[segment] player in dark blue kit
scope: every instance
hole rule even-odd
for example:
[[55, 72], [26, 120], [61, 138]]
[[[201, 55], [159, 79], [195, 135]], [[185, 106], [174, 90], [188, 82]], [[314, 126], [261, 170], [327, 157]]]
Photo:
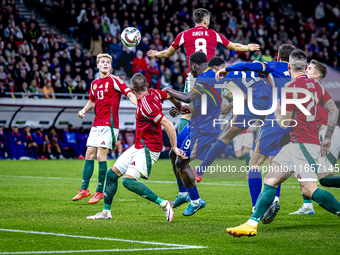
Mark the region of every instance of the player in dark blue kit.
[[[262, 188], [261, 166], [269, 155], [270, 165], [272, 160], [279, 152], [284, 145], [289, 142], [289, 135], [290, 129], [284, 129], [279, 126], [275, 120], [275, 114], [273, 113], [266, 117], [263, 125], [254, 145], [252, 155], [249, 166], [250, 168], [248, 179], [249, 188], [252, 199], [253, 210]], [[252, 71], [263, 72], [269, 78], [271, 82], [278, 90], [278, 98], [281, 99], [281, 90], [287, 82], [290, 82], [291, 78], [288, 69], [289, 56], [295, 48], [294, 46], [288, 44], [284, 44], [279, 47], [278, 54], [278, 61], [246, 63], [241, 63], [231, 66], [225, 68], [226, 71]], [[281, 184], [279, 185], [277, 191], [275, 199], [272, 205], [261, 221], [265, 224], [271, 223], [280, 209], [279, 200]]]
[[[189, 216], [193, 214], [198, 210], [205, 207], [206, 202], [199, 198], [195, 182], [195, 177], [190, 167], [189, 162], [195, 158], [203, 160], [207, 152], [220, 133], [220, 126], [213, 127], [213, 121], [220, 115], [222, 102], [222, 88], [214, 88], [217, 83], [215, 80], [215, 72], [226, 65], [222, 58], [214, 57], [209, 61], [209, 68], [208, 68], [206, 55], [202, 52], [196, 52], [191, 55], [189, 62], [193, 76], [197, 78], [193, 89], [187, 94], [170, 89], [166, 89], [167, 93], [173, 97], [183, 102], [190, 103], [189, 109], [192, 114], [190, 122], [179, 134], [177, 144], [186, 154], [189, 158], [184, 160], [177, 157], [170, 151], [170, 156], [172, 163], [174, 172], [176, 176], [179, 190], [179, 195], [174, 202], [174, 209], [187, 202], [192, 201], [183, 213], [184, 216]], [[201, 108], [205, 101], [209, 112], [205, 113]]]
[[[230, 84], [230, 79], [232, 84], [239, 87], [248, 98], [248, 103], [251, 98], [252, 100], [252, 106], [257, 110], [267, 110], [272, 106], [271, 98], [273, 87], [268, 78], [266, 77], [261, 78], [257, 72], [249, 71], [228, 71], [234, 67], [226, 67], [216, 73], [216, 80], [221, 81], [226, 80], [225, 83]], [[249, 107], [251, 103], [244, 107], [244, 114], [234, 114], [214, 145], [209, 151], [196, 173], [202, 176], [204, 172], [225, 149], [228, 143], [235, 137], [255, 122], [254, 120], [263, 120], [266, 116], [254, 114]], [[237, 96], [237, 99], [233, 94], [234, 102], [244, 99], [241, 97]], [[251, 88], [251, 94], [248, 95], [248, 88]], [[220, 78], [222, 74], [226, 78]]]

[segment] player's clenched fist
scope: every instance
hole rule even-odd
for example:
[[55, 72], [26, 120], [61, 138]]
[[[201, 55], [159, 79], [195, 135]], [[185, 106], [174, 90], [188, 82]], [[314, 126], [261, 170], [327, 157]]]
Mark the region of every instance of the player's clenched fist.
[[151, 50], [147, 52], [147, 56], [152, 58], [155, 57], [156, 57], [156, 53], [159, 51], [156, 50]]
[[82, 110], [78, 112], [78, 115], [81, 119], [84, 118], [86, 112], [82, 109]]

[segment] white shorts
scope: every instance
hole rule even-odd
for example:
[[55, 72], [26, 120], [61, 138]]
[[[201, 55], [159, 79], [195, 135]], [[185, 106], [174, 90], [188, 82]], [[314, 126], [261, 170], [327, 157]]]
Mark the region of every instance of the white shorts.
[[148, 150], [144, 148], [140, 149], [136, 149], [133, 145], [120, 156], [117, 160], [114, 165], [122, 174], [122, 175], [126, 174], [135, 177], [137, 181], [140, 177], [148, 179], [150, 175], [152, 166], [157, 160], [159, 158], [160, 152], [153, 152]]
[[115, 146], [119, 132], [119, 129], [108, 127], [110, 126], [94, 126], [96, 127], [92, 127], [87, 141], [87, 147], [89, 146], [99, 148], [97, 147], [107, 148], [112, 150], [116, 147]]
[[234, 150], [235, 152], [241, 150], [243, 147], [252, 148], [253, 146], [254, 139], [253, 134], [252, 132], [247, 132], [249, 133], [240, 134], [233, 139]]
[[[336, 163], [339, 155], [340, 149], [340, 130], [339, 126], [336, 126], [336, 127], [333, 134], [331, 138], [331, 145], [330, 149], [329, 154], [326, 155], [326, 157], [321, 157], [321, 154], [318, 160], [318, 164], [320, 164], [320, 166], [318, 172], [319, 173], [329, 172], [333, 172]], [[319, 132], [319, 137], [321, 143], [324, 139], [326, 133], [327, 127]]]
[[297, 178], [299, 182], [308, 182], [317, 181], [317, 160], [319, 156], [320, 152], [320, 146], [315, 144], [299, 143], [292, 143], [290, 142], [282, 148], [278, 154], [274, 157], [273, 162], [277, 162], [279, 164], [283, 167], [288, 168], [290, 171], [295, 173], [295, 177]]

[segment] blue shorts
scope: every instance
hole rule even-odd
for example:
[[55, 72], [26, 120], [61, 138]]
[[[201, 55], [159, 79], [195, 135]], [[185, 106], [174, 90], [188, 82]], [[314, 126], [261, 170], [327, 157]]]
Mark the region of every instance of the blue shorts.
[[177, 147], [184, 151], [187, 156], [191, 159], [199, 159], [203, 161], [207, 153], [211, 147], [214, 142], [215, 142], [219, 135], [219, 133], [213, 134], [209, 134], [198, 132], [191, 130], [191, 133], [190, 130], [190, 123], [188, 123], [177, 136]]
[[[262, 115], [257, 115], [253, 113], [250, 111], [248, 106], [246, 105], [244, 109], [244, 114], [242, 115], [233, 115], [229, 121], [234, 126], [248, 128], [250, 123], [250, 125], [252, 125], [259, 119], [264, 120], [266, 116]], [[270, 108], [271, 104], [270, 99], [267, 97], [262, 97], [264, 98], [259, 98], [255, 100], [253, 100], [253, 105], [255, 109], [260, 110], [267, 110]], [[249, 123], [247, 122], [251, 120], [253, 120]]]
[[270, 156], [276, 156], [285, 144], [289, 143], [289, 136], [290, 130], [289, 128], [285, 129], [282, 129], [278, 124], [274, 122], [274, 124], [272, 128], [272, 124], [268, 124], [262, 127], [260, 133], [256, 139], [255, 143], [252, 150], [258, 153]]

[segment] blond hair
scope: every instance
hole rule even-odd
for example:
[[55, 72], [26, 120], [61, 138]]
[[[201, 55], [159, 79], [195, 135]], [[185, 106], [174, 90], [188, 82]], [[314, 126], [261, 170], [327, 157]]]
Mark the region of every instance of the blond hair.
[[111, 63], [112, 63], [112, 58], [109, 54], [105, 53], [100, 53], [102, 54], [98, 54], [97, 57], [96, 61], [97, 63], [98, 64], [101, 58], [109, 58]]

